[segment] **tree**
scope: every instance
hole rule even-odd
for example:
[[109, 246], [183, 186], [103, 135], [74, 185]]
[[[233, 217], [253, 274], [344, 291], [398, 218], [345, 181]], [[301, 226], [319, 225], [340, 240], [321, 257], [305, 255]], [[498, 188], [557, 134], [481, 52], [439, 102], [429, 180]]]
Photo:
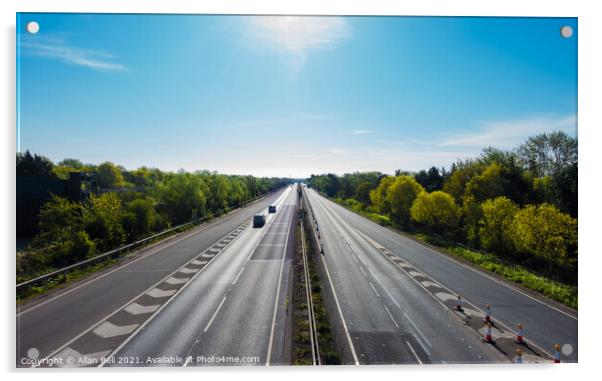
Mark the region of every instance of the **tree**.
[[491, 252], [508, 256], [514, 252], [514, 246], [512, 240], [512, 226], [518, 207], [508, 198], [502, 196], [494, 199], [487, 200], [481, 204], [482, 215], [479, 232], [481, 247]]
[[407, 228], [411, 220], [411, 214], [410, 210], [414, 201], [419, 194], [425, 190], [413, 177], [403, 175], [396, 177], [387, 190], [386, 198], [390, 206], [392, 218]]
[[427, 192], [431, 192], [442, 189], [444, 180], [442, 175], [439, 171], [439, 169], [433, 166], [428, 171], [422, 170], [418, 172], [414, 175], [415, 180], [423, 186]]
[[465, 242], [474, 247], [479, 247], [480, 242], [479, 235], [479, 222], [482, 217], [482, 211], [481, 204], [475, 200], [474, 196], [468, 196], [464, 198], [461, 210], [463, 237]]
[[122, 222], [124, 212], [121, 201], [116, 193], [110, 192], [99, 195], [91, 194], [90, 198], [84, 207], [83, 219], [86, 231], [89, 235], [96, 243], [97, 247], [102, 250], [109, 250], [119, 246], [125, 242], [126, 238], [126, 234], [123, 227]]
[[497, 163], [492, 163], [486, 167], [482, 173], [473, 177], [466, 183], [465, 196], [472, 196], [478, 203], [504, 194], [504, 180], [501, 173], [501, 166]]
[[485, 167], [481, 173], [474, 176], [467, 182], [464, 197], [472, 197], [478, 202], [482, 202], [486, 200], [501, 196], [505, 196], [509, 198], [514, 202], [522, 205], [532, 198], [532, 182], [523, 175], [523, 171], [519, 167], [515, 165], [515, 161], [511, 158], [508, 162], [503, 163], [493, 162]]
[[30, 253], [30, 263], [38, 262], [43, 266], [54, 267], [68, 265], [84, 259], [95, 252], [95, 246], [84, 229], [83, 215], [81, 205], [58, 196], [52, 196], [51, 200], [45, 204], [40, 211], [39, 220], [39, 232], [34, 239], [31, 246], [36, 249], [36, 253]]
[[96, 177], [97, 183], [100, 188], [109, 189], [123, 186], [125, 183], [123, 175], [120, 169], [111, 162], [104, 162], [97, 167], [97, 175]]
[[564, 131], [558, 131], [550, 133], [544, 133], [531, 137], [522, 145], [518, 148], [518, 155], [535, 177], [542, 177], [548, 175], [554, 177], [564, 168], [569, 167], [577, 163], [578, 159], [578, 146], [577, 139], [569, 136]]
[[577, 220], [559, 210], [554, 206], [546, 203], [539, 205], [529, 205], [517, 212], [514, 218], [512, 226], [512, 239], [518, 250], [545, 259], [547, 263], [559, 265], [576, 265], [577, 255]]
[[556, 205], [564, 212], [566, 212], [575, 217], [578, 215], [578, 164], [574, 163], [561, 169], [556, 175], [553, 180], [556, 199], [555, 205]]
[[243, 205], [248, 200], [249, 196], [245, 183], [239, 178], [230, 178], [230, 183], [228, 199], [229, 204], [237, 207]]
[[69, 167], [75, 169], [79, 169], [84, 167], [83, 163], [80, 160], [72, 158], [65, 158], [57, 164], [57, 165], [65, 167]]
[[158, 184], [155, 190], [156, 197], [159, 201], [162, 210], [173, 224], [180, 224], [190, 221], [194, 210], [196, 210], [199, 217], [205, 214], [209, 190], [206, 184], [202, 182], [199, 176], [186, 173], [171, 174], [172, 175], [164, 181]]
[[133, 171], [129, 171], [129, 178], [126, 180], [137, 186], [146, 186], [150, 185], [154, 182], [151, 178], [151, 173], [148, 168], [143, 166]]
[[390, 176], [382, 177], [377, 187], [370, 192], [370, 199], [373, 206], [377, 212], [384, 215], [388, 215], [390, 212], [390, 205], [387, 199], [387, 192], [391, 184], [395, 181], [395, 177]]
[[227, 207], [229, 188], [228, 180], [225, 175], [213, 174], [209, 179], [209, 193], [208, 204], [211, 211], [216, 212], [222, 210]]
[[132, 241], [149, 235], [157, 223], [159, 218], [154, 208], [153, 201], [147, 198], [137, 198], [125, 204], [125, 210], [123, 216], [123, 225], [124, 229], [127, 233], [129, 241]]
[[459, 219], [459, 209], [451, 195], [441, 191], [435, 191], [431, 193], [422, 192], [417, 196], [411, 207], [411, 215], [413, 220], [422, 225], [436, 232], [441, 233], [451, 232], [457, 228]]
[[369, 205], [370, 203], [370, 193], [371, 191], [374, 187], [372, 183], [368, 181], [362, 181], [357, 187], [355, 191], [355, 195], [354, 196], [356, 200], [364, 204], [365, 205]]
[[60, 231], [66, 230], [70, 233], [76, 231], [83, 230], [83, 210], [81, 204], [69, 201], [65, 198], [53, 195], [50, 200], [42, 206], [39, 215], [39, 224], [38, 222], [39, 233], [36, 237], [38, 243], [44, 244], [53, 240], [54, 236], [58, 235]]
[[453, 164], [449, 175], [445, 182], [442, 190], [447, 193], [453, 196], [459, 203], [463, 203], [467, 183], [474, 177], [483, 172], [485, 166], [480, 162], [473, 160], [467, 160], [463, 161], [459, 161]]
[[36, 154], [32, 156], [28, 149], [25, 154], [17, 153], [16, 160], [16, 176], [19, 177], [40, 176], [44, 177], [57, 178], [53, 171], [54, 164], [48, 158]]

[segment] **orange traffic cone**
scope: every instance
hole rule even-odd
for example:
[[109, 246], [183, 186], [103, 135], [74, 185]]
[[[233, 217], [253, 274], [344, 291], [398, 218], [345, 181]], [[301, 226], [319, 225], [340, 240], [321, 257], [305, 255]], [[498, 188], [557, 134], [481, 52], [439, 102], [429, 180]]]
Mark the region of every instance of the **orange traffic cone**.
[[487, 329], [486, 334], [483, 340], [484, 341], [488, 343], [493, 343], [492, 334], [492, 325], [491, 323], [487, 323]]
[[554, 363], [560, 363], [560, 346], [561, 345], [557, 344], [554, 346], [555, 348]]
[[523, 350], [519, 348], [517, 348], [516, 351], [517, 356], [516, 359], [516, 363], [518, 364], [522, 364], [523, 362], [522, 356], [523, 352]]
[[483, 320], [483, 322], [488, 323], [492, 323], [491, 316], [491, 309], [490, 305], [486, 305], [485, 308], [485, 317]]
[[518, 323], [517, 326], [517, 335], [515, 341], [516, 343], [520, 344], [524, 344], [523, 329], [523, 325], [520, 323]]
[[462, 300], [460, 295], [457, 296], [456, 310], [459, 311], [463, 311], [462, 304]]

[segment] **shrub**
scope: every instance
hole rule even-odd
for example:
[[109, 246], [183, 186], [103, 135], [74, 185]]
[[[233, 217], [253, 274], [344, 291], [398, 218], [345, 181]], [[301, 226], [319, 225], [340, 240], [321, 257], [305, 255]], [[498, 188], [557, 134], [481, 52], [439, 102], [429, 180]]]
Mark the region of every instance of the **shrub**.
[[479, 229], [481, 245], [486, 250], [501, 254], [508, 254], [514, 252], [514, 247], [511, 234], [513, 220], [518, 208], [512, 201], [505, 197], [498, 197], [492, 200], [488, 200], [481, 204], [482, 216]]
[[452, 231], [457, 227], [459, 218], [459, 210], [452, 196], [442, 191], [436, 191], [431, 193], [423, 192], [418, 195], [411, 208], [411, 215], [413, 220], [424, 226], [437, 232], [443, 233]]

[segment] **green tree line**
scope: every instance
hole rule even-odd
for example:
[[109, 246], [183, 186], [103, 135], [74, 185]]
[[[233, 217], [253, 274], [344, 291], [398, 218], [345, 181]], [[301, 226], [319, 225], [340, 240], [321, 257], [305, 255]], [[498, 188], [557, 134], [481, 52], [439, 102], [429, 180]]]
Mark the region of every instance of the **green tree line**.
[[37, 233], [27, 248], [17, 253], [17, 281], [21, 281], [51, 270], [71, 264], [175, 226], [189, 222], [196, 218], [209, 218], [223, 213], [224, 209], [242, 206], [250, 200], [289, 184], [289, 179], [247, 176], [227, 175], [207, 171], [187, 172], [165, 172], [155, 168], [142, 167], [131, 171], [107, 161], [98, 165], [84, 164], [76, 159], [66, 159], [56, 164], [44, 157], [27, 152], [17, 155], [17, 176], [38, 176], [62, 179], [67, 179], [70, 172], [94, 173], [99, 190], [80, 202], [74, 202], [56, 195], [43, 205], [39, 213]]
[[334, 174], [313, 175], [307, 180], [310, 186], [353, 209], [366, 213], [383, 224], [393, 224], [406, 231], [431, 233], [495, 255], [500, 259], [524, 266], [554, 279], [571, 284], [577, 284], [577, 140], [562, 132], [553, 132], [533, 136], [514, 150], [506, 151], [490, 147], [485, 149], [479, 157], [455, 162], [449, 169], [434, 167], [416, 172], [397, 170], [393, 176], [377, 172], [355, 173], [338, 176]]

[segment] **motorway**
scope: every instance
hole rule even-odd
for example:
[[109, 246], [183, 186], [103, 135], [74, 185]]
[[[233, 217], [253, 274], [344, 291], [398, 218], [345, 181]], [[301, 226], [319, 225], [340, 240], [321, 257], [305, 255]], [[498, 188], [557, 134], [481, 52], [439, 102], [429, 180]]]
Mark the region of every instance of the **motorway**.
[[[276, 365], [291, 364], [290, 298], [293, 259], [296, 246], [294, 234], [297, 202], [296, 187], [287, 187], [255, 203], [209, 223], [147, 248], [132, 260], [22, 306], [17, 306], [17, 366], [167, 366]], [[483, 342], [478, 333], [445, 305], [457, 293], [465, 297], [467, 311], [491, 304], [494, 321], [512, 328], [518, 321], [524, 324], [526, 341], [551, 352], [554, 344], [565, 344], [562, 361], [577, 361], [577, 316], [575, 312], [512, 286], [370, 221], [334, 203], [309, 188], [305, 192], [319, 227], [320, 241], [325, 253], [314, 258], [325, 270], [327, 277], [321, 276], [322, 288], [332, 291], [335, 298], [326, 300], [334, 332], [342, 349], [342, 361], [347, 364], [505, 363], [511, 359], [499, 348]], [[266, 213], [266, 225], [261, 228], [252, 228], [252, 216], [258, 212]], [[52, 364], [37, 364], [21, 360], [34, 358], [57, 360]], [[269, 204], [278, 206], [275, 215], [266, 212]], [[69, 363], [74, 358], [86, 359], [81, 363]]]
[[[348, 358], [348, 362], [370, 363], [417, 362], [421, 363], [506, 361], [490, 346], [479, 341], [477, 336], [462, 326], [461, 320], [451, 317], [442, 304], [432, 297], [414, 279], [395, 268], [374, 246], [375, 242], [440, 284], [482, 309], [487, 304], [491, 305], [493, 320], [513, 328], [519, 322], [525, 326], [525, 338], [548, 352], [553, 352], [554, 343], [563, 345], [562, 361], [577, 362], [577, 316], [576, 312], [527, 292], [464, 264], [364, 218], [332, 202], [311, 189], [307, 189], [306, 194], [317, 218], [325, 253], [323, 257], [331, 274], [333, 287], [338, 295], [343, 317], [346, 321], [349, 338], [355, 353]], [[407, 346], [398, 344], [406, 340]]]
[[295, 248], [294, 239], [297, 193], [290, 187], [276, 204], [277, 214], [269, 214], [265, 227], [248, 229], [209, 266], [203, 275], [197, 278], [142, 330], [116, 353], [118, 359], [132, 359], [134, 366], [149, 366], [145, 359], [177, 358], [184, 359], [184, 366], [255, 365], [282, 365], [290, 363], [290, 323], [287, 319], [289, 286], [291, 275], [291, 263]]
[[[55, 353], [75, 338], [93, 327], [161, 280], [193, 259], [245, 223], [249, 223], [255, 213], [266, 209], [268, 205], [283, 199], [284, 195], [290, 193], [290, 188], [285, 188], [266, 197], [257, 202], [179, 236], [148, 248], [138, 257], [122, 266], [111, 269], [87, 281], [85, 280], [65, 290], [58, 291], [39, 301], [17, 306], [16, 325], [16, 348], [17, 366], [29, 366], [20, 360], [26, 359], [31, 348], [38, 353], [40, 359]], [[239, 236], [233, 243], [240, 241]], [[251, 234], [246, 231], [242, 234]], [[246, 276], [252, 275], [247, 272]]]

